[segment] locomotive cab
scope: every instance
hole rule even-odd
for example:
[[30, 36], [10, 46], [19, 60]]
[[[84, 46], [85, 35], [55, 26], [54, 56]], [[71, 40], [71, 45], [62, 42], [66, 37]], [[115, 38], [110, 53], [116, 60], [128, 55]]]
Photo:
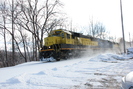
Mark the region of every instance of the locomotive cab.
[[53, 30], [55, 31], [51, 31], [49, 35], [47, 35], [49, 36], [44, 39], [44, 46], [50, 46], [56, 44], [73, 44], [74, 40], [72, 40], [72, 36], [70, 32], [59, 30]]

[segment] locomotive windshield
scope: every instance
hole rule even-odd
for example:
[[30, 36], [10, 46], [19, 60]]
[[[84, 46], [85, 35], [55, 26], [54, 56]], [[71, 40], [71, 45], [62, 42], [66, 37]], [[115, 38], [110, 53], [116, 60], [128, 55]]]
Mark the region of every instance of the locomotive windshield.
[[59, 34], [63, 31], [52, 31], [50, 34], [50, 36], [59, 36], [60, 38], [61, 34]]
[[68, 31], [54, 30], [56, 31], [51, 31], [49, 35], [49, 37], [57, 36], [60, 37], [70, 39], [70, 37], [71, 33]]

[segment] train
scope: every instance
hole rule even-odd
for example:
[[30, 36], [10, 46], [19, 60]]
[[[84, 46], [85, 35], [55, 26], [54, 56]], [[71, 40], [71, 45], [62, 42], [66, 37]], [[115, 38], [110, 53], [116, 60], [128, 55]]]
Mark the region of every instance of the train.
[[103, 49], [101, 50], [113, 49], [117, 48], [119, 45], [118, 43], [112, 42], [108, 40], [104, 40], [99, 38], [97, 38], [87, 35], [83, 35], [82, 33], [78, 33], [76, 32], [70, 31], [63, 29], [55, 29], [57, 30], [52, 30], [48, 35], [48, 37], [44, 38], [44, 40], [43, 47], [40, 49], [39, 54], [40, 61], [51, 61], [55, 60], [56, 61], [60, 61], [60, 59], [67, 59], [71, 57], [78, 57], [82, 55], [83, 53], [84, 52], [90, 49], [96, 51], [94, 50], [99, 50]]

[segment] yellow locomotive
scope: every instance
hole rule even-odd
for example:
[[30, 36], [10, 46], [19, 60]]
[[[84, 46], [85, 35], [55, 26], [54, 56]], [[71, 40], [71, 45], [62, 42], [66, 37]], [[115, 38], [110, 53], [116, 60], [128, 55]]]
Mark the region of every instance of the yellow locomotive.
[[[51, 33], [47, 35], [49, 36], [45, 38], [44, 41], [44, 46], [41, 48], [40, 53], [40, 60], [43, 61], [51, 61], [53, 60], [47, 58], [57, 59], [55, 60], [58, 61], [61, 59], [68, 59], [66, 58], [71, 57], [80, 56], [81, 54], [80, 52], [84, 51], [88, 49], [99, 50], [97, 49], [105, 48], [103, 49], [108, 48], [113, 48], [114, 43], [111, 42], [106, 40], [102, 40], [98, 38], [94, 38], [90, 36], [86, 36], [81, 34], [82, 33], [78, 33], [74, 32], [61, 29], [57, 29], [59, 30], [54, 30], [50, 32]], [[104, 44], [104, 48], [103, 46]]]

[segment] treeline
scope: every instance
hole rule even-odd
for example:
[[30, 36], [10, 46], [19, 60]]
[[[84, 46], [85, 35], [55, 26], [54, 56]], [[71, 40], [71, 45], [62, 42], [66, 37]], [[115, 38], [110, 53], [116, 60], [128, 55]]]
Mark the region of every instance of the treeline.
[[[3, 67], [13, 66], [21, 63], [24, 63], [25, 61], [24, 57], [22, 55], [21, 56], [19, 52], [15, 52], [15, 56], [14, 54], [15, 58], [16, 59], [13, 59], [12, 54], [12, 52], [8, 51], [7, 50], [7, 55], [4, 54], [6, 54], [5, 51], [6, 50], [0, 50], [0, 68]], [[28, 61], [34, 61], [34, 60], [33, 56], [30, 56], [34, 53], [30, 53], [30, 55], [28, 56], [27, 54], [27, 57], [29, 57], [27, 60]], [[23, 55], [25, 54], [23, 53], [22, 53]], [[6, 58], [7, 56], [7, 60]]]
[[49, 33], [50, 31], [63, 24], [64, 17], [63, 15], [65, 14], [60, 13], [60, 9], [62, 6], [62, 4], [58, 1], [60, 0], [46, 0], [39, 2], [39, 0], [4, 0], [0, 2], [0, 34], [2, 39], [0, 40], [5, 43], [4, 44], [2, 48], [0, 50], [0, 64], [2, 64], [2, 67], [13, 66], [19, 63], [31, 61], [37, 61], [38, 59], [38, 54], [39, 48], [41, 48], [43, 44], [42, 44], [44, 36], [44, 34]]

